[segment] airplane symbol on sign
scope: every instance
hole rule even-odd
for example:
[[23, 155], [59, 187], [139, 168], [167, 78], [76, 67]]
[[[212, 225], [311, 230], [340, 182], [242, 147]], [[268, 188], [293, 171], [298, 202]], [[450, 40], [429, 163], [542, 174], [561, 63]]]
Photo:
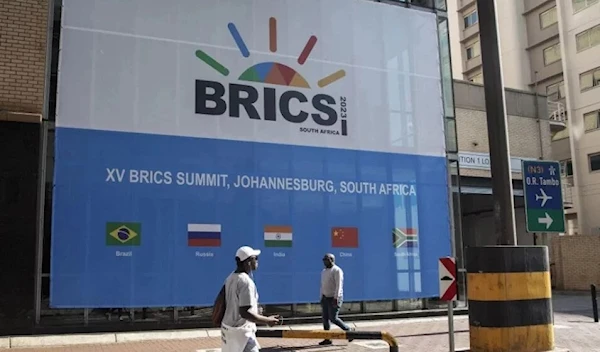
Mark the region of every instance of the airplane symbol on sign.
[[553, 199], [553, 197], [552, 196], [548, 196], [543, 189], [540, 188], [541, 194], [543, 195], [540, 195], [536, 194], [536, 201], [541, 199], [542, 201], [541, 206], [544, 207], [544, 206], [548, 200]]

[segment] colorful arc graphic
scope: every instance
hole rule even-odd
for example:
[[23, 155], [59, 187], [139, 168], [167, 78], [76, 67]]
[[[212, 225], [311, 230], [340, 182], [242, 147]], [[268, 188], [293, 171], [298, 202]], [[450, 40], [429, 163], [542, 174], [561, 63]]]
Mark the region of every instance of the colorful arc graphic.
[[280, 63], [270, 62], [263, 62], [265, 63], [260, 63], [249, 68], [239, 77], [239, 80], [257, 82], [271, 84], [304, 88], [310, 88], [306, 80], [297, 72], [293, 69]]
[[[310, 88], [310, 86], [304, 77], [292, 68], [281, 63], [271, 62], [264, 62], [255, 65], [247, 69], [240, 75], [239, 80], [246, 81], [277, 85], [290, 86], [302, 88]], [[223, 65], [202, 50], [196, 50], [197, 57], [223, 76], [228, 76], [230, 71]], [[229, 23], [228, 28], [236, 45], [243, 57], [249, 57], [251, 53], [234, 23]], [[308, 59], [317, 42], [317, 37], [313, 35], [309, 39], [298, 57], [297, 61], [300, 65], [304, 65]], [[273, 16], [269, 20], [269, 50], [272, 52], [277, 52], [277, 21]], [[317, 81], [317, 85], [322, 88], [327, 86], [345, 77], [346, 73], [344, 70], [339, 70]]]

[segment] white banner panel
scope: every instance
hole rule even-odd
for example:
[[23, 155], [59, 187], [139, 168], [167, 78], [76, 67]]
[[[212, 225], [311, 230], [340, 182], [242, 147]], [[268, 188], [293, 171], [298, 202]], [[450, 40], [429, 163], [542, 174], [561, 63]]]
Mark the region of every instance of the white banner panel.
[[160, 1], [156, 0], [65, 0], [61, 59], [57, 126], [65, 127], [272, 143], [441, 156], [445, 148], [436, 19], [434, 14], [361, 0], [201, 0]]

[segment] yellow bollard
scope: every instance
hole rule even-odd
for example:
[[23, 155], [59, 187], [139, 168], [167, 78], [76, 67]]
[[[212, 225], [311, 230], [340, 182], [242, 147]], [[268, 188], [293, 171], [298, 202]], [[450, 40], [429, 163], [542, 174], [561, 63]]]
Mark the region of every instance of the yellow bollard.
[[549, 267], [548, 251], [546, 246], [489, 246], [468, 248], [466, 258], [467, 280], [467, 295], [469, 306], [470, 352], [538, 352], [554, 350], [554, 337], [551, 286]]

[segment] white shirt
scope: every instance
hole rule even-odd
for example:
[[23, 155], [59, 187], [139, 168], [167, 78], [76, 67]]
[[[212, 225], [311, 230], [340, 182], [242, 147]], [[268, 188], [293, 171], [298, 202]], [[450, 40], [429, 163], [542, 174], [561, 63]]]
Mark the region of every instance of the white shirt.
[[343, 270], [338, 266], [334, 264], [331, 268], [326, 268], [322, 270], [321, 276], [321, 280], [320, 295], [331, 298], [341, 299], [343, 296]]
[[249, 275], [245, 273], [235, 273], [230, 274], [225, 283], [226, 289], [225, 291], [226, 307], [225, 313], [223, 319], [223, 324], [232, 327], [240, 327], [244, 326], [256, 330], [256, 324], [243, 319], [239, 313], [239, 307], [250, 306], [249, 312], [258, 313], [258, 293], [255, 283]]
[[221, 328], [221, 342], [222, 352], [256, 351], [260, 351], [260, 345], [256, 339], [256, 324], [241, 317], [239, 313], [239, 307], [250, 306], [249, 312], [258, 313], [258, 295], [255, 283], [249, 275], [245, 273], [234, 273], [230, 274], [226, 281], [225, 286], [226, 308]]

